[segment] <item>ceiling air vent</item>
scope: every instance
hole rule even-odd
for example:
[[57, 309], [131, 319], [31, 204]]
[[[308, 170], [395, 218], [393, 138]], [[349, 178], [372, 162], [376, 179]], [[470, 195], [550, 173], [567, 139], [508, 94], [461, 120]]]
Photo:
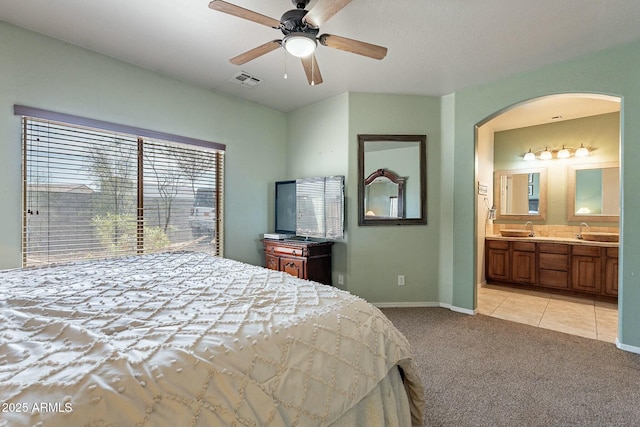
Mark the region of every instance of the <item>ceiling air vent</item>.
[[261, 79], [251, 75], [248, 72], [240, 71], [229, 80], [233, 82], [247, 87], [254, 87], [259, 84], [262, 80]]

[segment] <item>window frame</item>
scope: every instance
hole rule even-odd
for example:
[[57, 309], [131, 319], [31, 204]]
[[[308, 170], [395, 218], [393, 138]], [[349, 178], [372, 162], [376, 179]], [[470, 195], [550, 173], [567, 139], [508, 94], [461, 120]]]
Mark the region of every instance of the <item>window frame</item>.
[[133, 139], [137, 139], [139, 164], [136, 182], [138, 199], [137, 205], [138, 215], [138, 224], [137, 231], [139, 243], [137, 253], [143, 253], [141, 242], [143, 230], [142, 220], [144, 204], [144, 179], [140, 169], [144, 168], [144, 163], [141, 159], [144, 145], [148, 143], [155, 144], [164, 142], [168, 145], [177, 145], [183, 147], [191, 146], [197, 149], [212, 150], [215, 158], [215, 166], [214, 170], [216, 209], [216, 233], [214, 250], [216, 255], [223, 256], [224, 238], [223, 228], [224, 222], [223, 208], [224, 186], [224, 156], [226, 145], [214, 142], [187, 137], [121, 124], [36, 108], [19, 105], [14, 105], [14, 114], [22, 117], [23, 171], [23, 193], [22, 216], [23, 220], [22, 247], [22, 260], [23, 266], [27, 266], [25, 232], [27, 209], [27, 177], [26, 172], [27, 158], [26, 143], [28, 119], [44, 122], [53, 122], [59, 125], [73, 127], [84, 128], [98, 132], [112, 132], [124, 135]]

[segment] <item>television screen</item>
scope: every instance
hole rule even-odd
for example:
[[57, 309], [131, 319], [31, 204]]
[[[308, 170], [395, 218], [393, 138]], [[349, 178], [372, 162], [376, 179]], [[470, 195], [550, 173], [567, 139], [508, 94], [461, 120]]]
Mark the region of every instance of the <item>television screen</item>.
[[296, 235], [296, 180], [290, 180], [288, 181], [280, 181], [275, 183], [275, 232], [278, 233]]

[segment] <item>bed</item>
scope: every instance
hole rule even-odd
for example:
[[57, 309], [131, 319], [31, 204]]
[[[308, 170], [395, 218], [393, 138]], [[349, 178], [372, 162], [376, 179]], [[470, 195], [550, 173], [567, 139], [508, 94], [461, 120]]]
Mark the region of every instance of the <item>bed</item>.
[[409, 343], [380, 311], [363, 300], [336, 288], [298, 279], [287, 274], [205, 254], [184, 252], [146, 255], [0, 272], [0, 427], [29, 426], [45, 427], [72, 426], [208, 427], [221, 426], [397, 426], [422, 425], [425, 407], [423, 386], [417, 376]]

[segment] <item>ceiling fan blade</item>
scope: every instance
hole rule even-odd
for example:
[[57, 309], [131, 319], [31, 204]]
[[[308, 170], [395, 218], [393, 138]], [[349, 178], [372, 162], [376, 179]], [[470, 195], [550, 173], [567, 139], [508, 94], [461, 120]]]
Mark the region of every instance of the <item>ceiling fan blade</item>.
[[317, 85], [323, 82], [321, 74], [316, 60], [315, 53], [307, 57], [301, 58], [301, 61], [308, 81], [310, 85]]
[[255, 22], [273, 28], [279, 28], [280, 24], [280, 21], [275, 19], [258, 13], [232, 4], [221, 0], [214, 0], [209, 3], [209, 8], [225, 13]]
[[352, 0], [320, 0], [304, 17], [305, 21], [315, 27], [318, 27], [326, 22], [338, 12], [350, 3]]
[[241, 65], [252, 60], [257, 58], [278, 48], [281, 46], [281, 40], [273, 40], [248, 51], [235, 57], [230, 59], [230, 62], [235, 65]]
[[337, 49], [361, 55], [380, 60], [386, 56], [388, 48], [380, 46], [343, 37], [327, 34], [323, 34], [318, 39], [321, 44], [328, 47]]

